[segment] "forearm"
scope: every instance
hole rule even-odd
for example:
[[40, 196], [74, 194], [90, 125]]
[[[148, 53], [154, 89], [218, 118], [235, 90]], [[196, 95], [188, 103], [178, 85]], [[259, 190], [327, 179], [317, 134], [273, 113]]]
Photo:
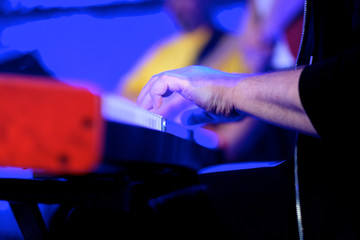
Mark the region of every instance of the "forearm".
[[148, 110], [161, 108], [163, 98], [174, 92], [176, 92], [200, 107], [203, 111], [189, 115], [188, 124], [196, 124], [215, 121], [220, 122], [237, 121], [241, 115], [239, 112], [243, 112], [276, 125], [314, 136], [318, 136], [316, 131], [304, 110], [300, 100], [299, 91], [299, 81], [302, 69], [290, 71], [285, 71], [259, 75], [239, 74], [226, 73], [210, 68], [198, 66], [191, 66], [186, 68], [176, 69], [153, 76], [148, 83], [143, 89], [138, 98], [138, 105]]
[[304, 110], [300, 100], [298, 86], [302, 69], [297, 70], [277, 72], [259, 75], [255, 75], [242, 79], [231, 91], [231, 96], [235, 109], [249, 114], [276, 125], [301, 132], [309, 135], [318, 136], [316, 132]]

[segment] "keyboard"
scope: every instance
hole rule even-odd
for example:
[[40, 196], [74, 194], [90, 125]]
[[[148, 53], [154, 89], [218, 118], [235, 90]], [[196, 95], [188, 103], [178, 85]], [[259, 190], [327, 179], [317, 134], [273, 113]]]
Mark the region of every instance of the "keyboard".
[[0, 79], [0, 152], [0, 166], [27, 168], [55, 174], [82, 174], [105, 169], [109, 170], [119, 164], [139, 162], [148, 162], [177, 165], [197, 169], [213, 164], [218, 163], [217, 139], [215, 134], [202, 128], [190, 129], [166, 119], [161, 116], [138, 107], [133, 103], [119, 96], [113, 94], [100, 96], [82, 88], [73, 87], [60, 82], [52, 81], [44, 77], [33, 77], [17, 75], [1, 74]]

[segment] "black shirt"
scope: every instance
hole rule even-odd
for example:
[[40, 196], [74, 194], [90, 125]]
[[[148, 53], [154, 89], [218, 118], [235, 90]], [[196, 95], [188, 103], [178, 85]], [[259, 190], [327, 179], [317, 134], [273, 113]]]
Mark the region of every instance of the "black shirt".
[[[298, 65], [308, 65], [301, 75], [299, 88], [301, 100], [305, 110], [319, 135], [320, 139], [299, 135], [298, 143], [298, 156], [300, 197], [305, 240], [310, 239], [360, 239], [358, 222], [360, 201], [358, 196], [359, 182], [360, 176], [357, 163], [360, 159], [357, 154], [357, 147], [360, 151], [359, 140], [358, 99], [356, 95], [360, 93], [357, 89], [360, 75], [360, 0], [313, 0], [306, 3], [305, 29], [302, 46], [298, 59]], [[308, 63], [312, 58], [312, 64]]]

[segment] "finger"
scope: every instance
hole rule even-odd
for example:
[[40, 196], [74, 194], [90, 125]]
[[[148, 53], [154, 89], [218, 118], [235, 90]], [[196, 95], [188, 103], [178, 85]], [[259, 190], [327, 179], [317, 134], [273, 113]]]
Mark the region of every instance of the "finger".
[[149, 93], [150, 90], [153, 84], [160, 76], [158, 75], [154, 75], [143, 88], [140, 93], [137, 99], [137, 103], [140, 107], [141, 106], [144, 104], [144, 99], [149, 100], [149, 97], [145, 98]]
[[162, 95], [152, 94], [150, 94], [151, 98], [152, 107], [155, 109], [157, 109], [161, 107], [163, 101], [162, 100]]
[[143, 97], [143, 99], [141, 103], [139, 106], [147, 110], [149, 110], [153, 109], [153, 106], [152, 99], [149, 93], [147, 94]]
[[144, 103], [150, 99], [147, 97], [148, 93], [151, 97], [152, 107], [155, 108], [159, 108], [162, 103], [162, 97], [166, 97], [171, 95], [175, 91], [180, 91], [184, 89], [185, 85], [181, 78], [175, 74], [168, 73], [164, 73], [153, 76], [150, 80], [145, 86], [141, 92], [138, 98], [138, 102], [139, 106], [149, 106], [149, 103]]
[[161, 107], [163, 101], [163, 97], [169, 97], [175, 91], [173, 90], [177, 90], [176, 84], [176, 80], [171, 76], [164, 74], [163, 74], [153, 83], [150, 89], [150, 94], [152, 99], [153, 107], [156, 109]]

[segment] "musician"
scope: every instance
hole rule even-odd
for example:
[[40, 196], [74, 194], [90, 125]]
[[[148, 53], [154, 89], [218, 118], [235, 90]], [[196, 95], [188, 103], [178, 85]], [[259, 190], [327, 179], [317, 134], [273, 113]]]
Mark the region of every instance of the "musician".
[[[249, 54], [244, 51], [244, 46], [253, 39], [246, 38], [248, 32], [256, 25], [260, 24], [255, 17], [256, 9], [252, 0], [248, 6], [250, 14], [244, 20], [246, 27], [245, 33], [238, 36], [225, 32], [217, 27], [210, 15], [212, 0], [166, 0], [165, 6], [180, 28], [179, 33], [166, 39], [151, 49], [127, 75], [121, 80], [120, 93], [127, 98], [135, 101], [143, 87], [151, 76], [159, 72], [195, 64], [212, 67], [225, 72], [234, 72], [245, 73], [256, 72], [263, 68], [271, 52], [271, 48], [262, 48], [254, 54], [256, 58], [248, 59]], [[224, 124], [210, 124], [205, 127], [217, 133], [219, 141], [219, 148], [224, 151], [225, 161], [231, 162], [236, 161], [266, 161], [284, 159], [291, 155], [293, 135], [288, 132], [247, 115], [242, 121]], [[167, 104], [154, 111], [170, 120], [181, 121], [179, 111], [192, 104], [175, 95], [167, 98]]]
[[206, 67], [194, 66], [163, 72], [152, 77], [139, 96], [138, 101], [139, 105], [147, 109], [156, 109], [162, 106], [164, 97], [174, 92], [191, 101], [205, 111], [189, 116], [188, 122], [193, 123], [216, 120], [230, 121], [244, 114], [251, 115], [283, 128], [290, 129], [298, 133], [297, 153], [295, 158], [299, 182], [297, 194], [299, 234], [306, 239], [360, 239], [360, 228], [356, 225], [359, 211], [359, 198], [357, 193], [359, 181], [356, 168], [359, 126], [355, 119], [358, 100], [354, 99], [358, 91], [355, 85], [358, 79], [358, 66], [360, 66], [360, 0], [333, 1], [317, 0], [308, 0], [306, 6], [303, 41], [298, 58], [298, 67], [294, 70], [249, 75], [245, 74], [227, 73]]

